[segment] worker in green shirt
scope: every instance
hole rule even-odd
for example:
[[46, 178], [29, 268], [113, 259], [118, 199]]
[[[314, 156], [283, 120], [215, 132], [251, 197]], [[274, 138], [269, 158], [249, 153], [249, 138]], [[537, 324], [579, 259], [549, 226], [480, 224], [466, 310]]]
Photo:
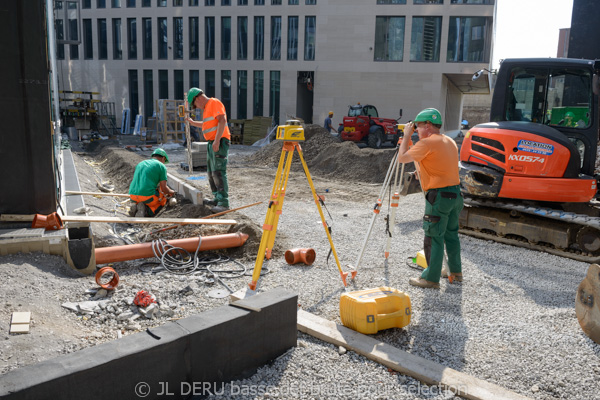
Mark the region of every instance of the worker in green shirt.
[[129, 215], [139, 217], [153, 217], [167, 204], [167, 197], [171, 197], [176, 193], [167, 186], [167, 171], [165, 164], [169, 162], [167, 154], [163, 149], [157, 148], [152, 154], [150, 159], [142, 161], [136, 166], [133, 178], [129, 188], [130, 199], [137, 204], [130, 208]]

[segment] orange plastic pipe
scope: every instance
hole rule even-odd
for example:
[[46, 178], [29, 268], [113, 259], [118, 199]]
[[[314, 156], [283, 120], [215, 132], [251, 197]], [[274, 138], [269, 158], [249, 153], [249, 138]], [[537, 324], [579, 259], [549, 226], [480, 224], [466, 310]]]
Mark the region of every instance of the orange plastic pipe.
[[[141, 244], [127, 245], [98, 248], [95, 249], [96, 264], [103, 264], [122, 261], [154, 257], [151, 243], [143, 243]], [[220, 249], [242, 246], [248, 238], [248, 234], [238, 232], [236, 233], [202, 237], [200, 251]], [[182, 248], [190, 252], [197, 250], [199, 237], [192, 238], [178, 239], [167, 241], [167, 243], [173, 246]]]

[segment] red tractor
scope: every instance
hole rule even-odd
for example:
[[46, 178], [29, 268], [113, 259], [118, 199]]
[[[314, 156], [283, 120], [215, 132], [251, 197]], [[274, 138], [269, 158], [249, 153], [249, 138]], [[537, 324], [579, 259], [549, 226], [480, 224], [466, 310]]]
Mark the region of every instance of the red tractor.
[[398, 125], [398, 121], [402, 116], [402, 109], [399, 110], [399, 119], [379, 118], [377, 108], [372, 105], [361, 105], [360, 103], [349, 107], [348, 116], [343, 117], [343, 123], [338, 127], [339, 136], [342, 141], [349, 141], [366, 143], [371, 148], [379, 149], [384, 142], [390, 142], [395, 146], [403, 135], [403, 131]]

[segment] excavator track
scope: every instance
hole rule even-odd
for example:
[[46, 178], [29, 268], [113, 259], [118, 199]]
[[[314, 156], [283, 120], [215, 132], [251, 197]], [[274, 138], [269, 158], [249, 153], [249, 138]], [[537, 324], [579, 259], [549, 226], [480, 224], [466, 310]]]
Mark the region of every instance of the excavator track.
[[[460, 232], [471, 236], [544, 252], [588, 263], [600, 263], [600, 217], [554, 209], [537, 205], [533, 206], [513, 200], [492, 200], [466, 196], [465, 201], [465, 207], [460, 217]], [[597, 213], [599, 207], [597, 203], [590, 203], [591, 214]]]

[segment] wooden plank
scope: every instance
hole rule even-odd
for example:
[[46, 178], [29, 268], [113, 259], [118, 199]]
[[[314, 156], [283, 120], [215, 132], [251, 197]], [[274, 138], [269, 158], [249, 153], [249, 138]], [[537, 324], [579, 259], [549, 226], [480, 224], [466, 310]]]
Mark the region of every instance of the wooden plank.
[[299, 330], [327, 342], [342, 346], [403, 374], [411, 376], [429, 385], [438, 385], [454, 392], [458, 395], [468, 399], [474, 399], [497, 400], [501, 399], [522, 400], [528, 398], [507, 390], [499, 386], [463, 373], [409, 353], [340, 325], [299, 309], [297, 324]]
[[86, 195], [101, 196], [105, 196], [126, 197], [130, 197], [130, 195], [128, 194], [113, 193], [97, 192], [92, 192], [72, 191], [65, 191], [66, 196], [67, 195]]
[[[234, 225], [238, 223], [234, 220], [205, 219], [187, 218], [182, 219], [174, 218], [155, 218], [127, 217], [89, 216], [61, 216], [62, 222], [95, 222], [118, 223], [160, 224], [165, 224], [200, 225], [204, 224], [227, 225]], [[33, 216], [29, 215], [1, 214], [0, 221], [29, 221], [33, 220]]]

